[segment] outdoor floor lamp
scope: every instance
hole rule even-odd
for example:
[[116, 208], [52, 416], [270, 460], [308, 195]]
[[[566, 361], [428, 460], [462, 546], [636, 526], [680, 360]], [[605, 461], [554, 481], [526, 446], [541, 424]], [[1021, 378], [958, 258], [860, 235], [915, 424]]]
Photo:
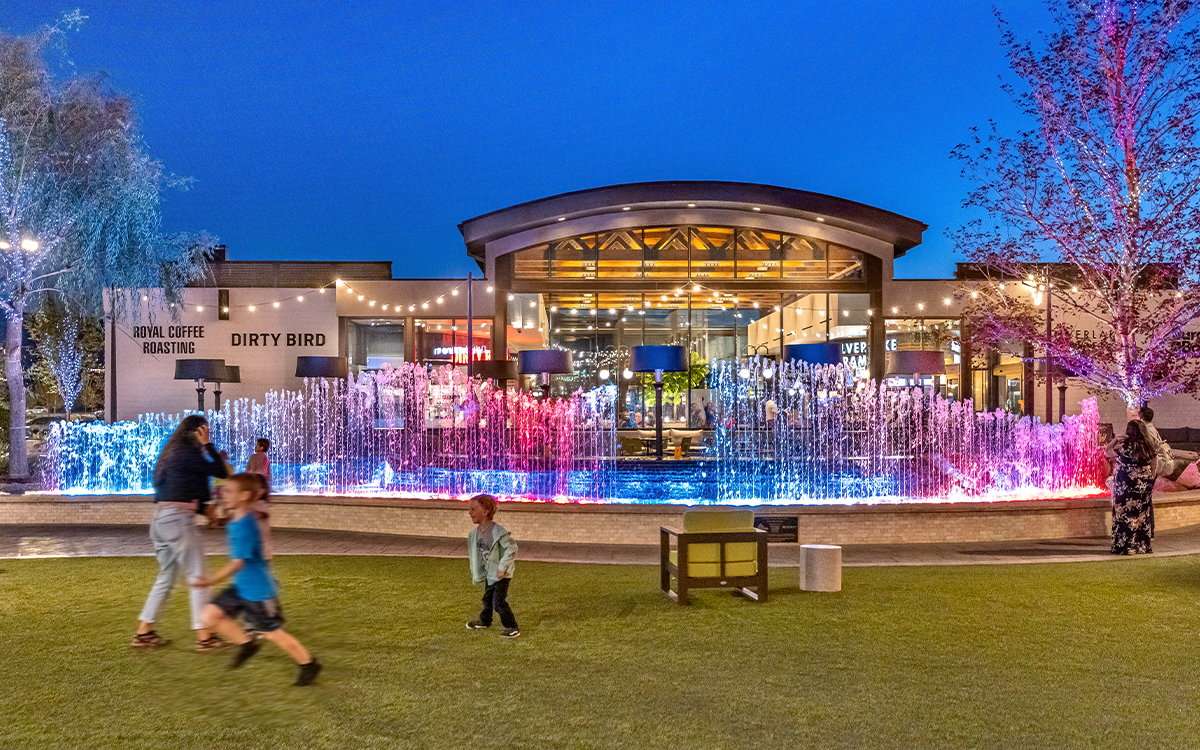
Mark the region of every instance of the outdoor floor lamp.
[[933, 376], [935, 389], [940, 389], [940, 376], [946, 373], [944, 354], [939, 350], [902, 350], [887, 353], [887, 364], [885, 377], [913, 377], [919, 387], [922, 376]]
[[174, 380], [193, 380], [196, 384], [198, 411], [204, 412], [204, 406], [205, 382], [218, 382], [227, 374], [225, 361], [221, 359], [177, 359]]
[[550, 376], [554, 374], [569, 374], [573, 372], [572, 352], [556, 349], [546, 350], [526, 350], [518, 352], [518, 368], [521, 375], [539, 375], [543, 398], [548, 398], [550, 389]]
[[232, 366], [226, 365], [224, 376], [214, 381], [215, 385], [214, 390], [214, 410], [220, 410], [221, 406], [221, 386], [225, 383], [240, 383], [240, 366]]
[[295, 376], [302, 378], [346, 378], [349, 373], [347, 357], [327, 356], [298, 356]]
[[837, 342], [823, 342], [821, 343], [799, 344], [788, 344], [783, 347], [783, 361], [792, 361], [814, 365], [836, 365], [841, 363], [841, 345]]
[[519, 378], [518, 362], [514, 360], [486, 360], [474, 362], [473, 367], [473, 376], [496, 381], [501, 390], [505, 388], [509, 380], [515, 380]]
[[663, 384], [662, 380], [664, 372], [685, 372], [690, 368], [686, 347], [673, 345], [638, 345], [630, 348], [630, 368], [633, 372], [644, 373], [654, 372], [655, 387], [656, 459], [663, 459], [663, 443], [662, 439], [663, 427], [662, 408]]

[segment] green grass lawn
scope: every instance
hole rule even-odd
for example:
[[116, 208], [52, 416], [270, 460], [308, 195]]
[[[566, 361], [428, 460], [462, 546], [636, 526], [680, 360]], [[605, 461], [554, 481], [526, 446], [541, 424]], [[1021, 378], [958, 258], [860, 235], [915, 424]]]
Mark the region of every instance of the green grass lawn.
[[498, 630], [467, 632], [479, 591], [469, 584], [465, 561], [411, 558], [284, 557], [276, 560], [290, 629], [328, 665], [315, 687], [295, 689], [292, 663], [271, 644], [240, 671], [228, 670], [229, 652], [191, 653], [185, 599], [177, 590], [158, 630], [178, 641], [162, 651], [134, 652], [127, 644], [156, 568], [152, 559], [0, 560], [0, 748], [645, 748], [1196, 747], [1200, 742], [1200, 707], [1196, 685], [1200, 632], [1200, 559], [1184, 557], [1083, 564], [846, 569], [842, 594], [801, 593], [793, 569], [773, 570], [771, 602], [763, 606], [720, 592], [698, 592], [691, 607], [679, 608], [658, 592], [656, 568], [519, 563], [510, 598], [524, 634], [516, 642], [501, 641]]

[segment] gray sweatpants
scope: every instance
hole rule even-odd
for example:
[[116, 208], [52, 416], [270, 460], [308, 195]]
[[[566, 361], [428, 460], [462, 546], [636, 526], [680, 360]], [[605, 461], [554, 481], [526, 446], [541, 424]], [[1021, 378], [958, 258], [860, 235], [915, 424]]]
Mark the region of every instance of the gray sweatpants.
[[[185, 578], [185, 584], [190, 584], [194, 578], [205, 574], [204, 550], [196, 527], [194, 511], [180, 506], [160, 504], [150, 526], [150, 537], [154, 544], [156, 556], [160, 566], [160, 571], [139, 617], [140, 622], [155, 623], [160, 610], [178, 579]], [[210, 597], [210, 591], [205, 588], [193, 588], [188, 586], [194, 630], [203, 627], [202, 612]]]

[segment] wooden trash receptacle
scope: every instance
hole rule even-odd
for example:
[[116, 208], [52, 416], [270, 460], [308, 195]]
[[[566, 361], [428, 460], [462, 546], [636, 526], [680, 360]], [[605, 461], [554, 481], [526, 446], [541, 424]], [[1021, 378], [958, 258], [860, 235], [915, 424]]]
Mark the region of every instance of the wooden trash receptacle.
[[841, 590], [842, 564], [841, 547], [836, 545], [806, 544], [801, 547], [799, 579], [801, 589], [807, 591], [836, 592]]

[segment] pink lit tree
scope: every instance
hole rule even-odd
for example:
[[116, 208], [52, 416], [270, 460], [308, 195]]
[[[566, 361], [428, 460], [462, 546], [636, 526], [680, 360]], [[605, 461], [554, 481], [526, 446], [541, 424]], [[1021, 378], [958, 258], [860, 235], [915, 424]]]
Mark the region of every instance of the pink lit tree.
[[[1200, 111], [1200, 37], [1195, 26], [1197, 5], [1189, 0], [1048, 0], [1055, 26], [1042, 35], [1038, 48], [1017, 37], [1001, 16], [1002, 41], [1015, 81], [1004, 86], [1031, 128], [1005, 135], [994, 121], [952, 152], [974, 186], [963, 203], [980, 217], [953, 233], [958, 247], [991, 281], [965, 292], [964, 317], [972, 319], [974, 341], [987, 345], [1024, 340], [1080, 378], [1092, 393], [1117, 393], [1131, 410], [1148, 399], [1200, 387], [1200, 352], [1186, 330], [1200, 312], [1200, 156], [1195, 118]], [[1043, 300], [1052, 297], [1057, 322], [1048, 330]]]

